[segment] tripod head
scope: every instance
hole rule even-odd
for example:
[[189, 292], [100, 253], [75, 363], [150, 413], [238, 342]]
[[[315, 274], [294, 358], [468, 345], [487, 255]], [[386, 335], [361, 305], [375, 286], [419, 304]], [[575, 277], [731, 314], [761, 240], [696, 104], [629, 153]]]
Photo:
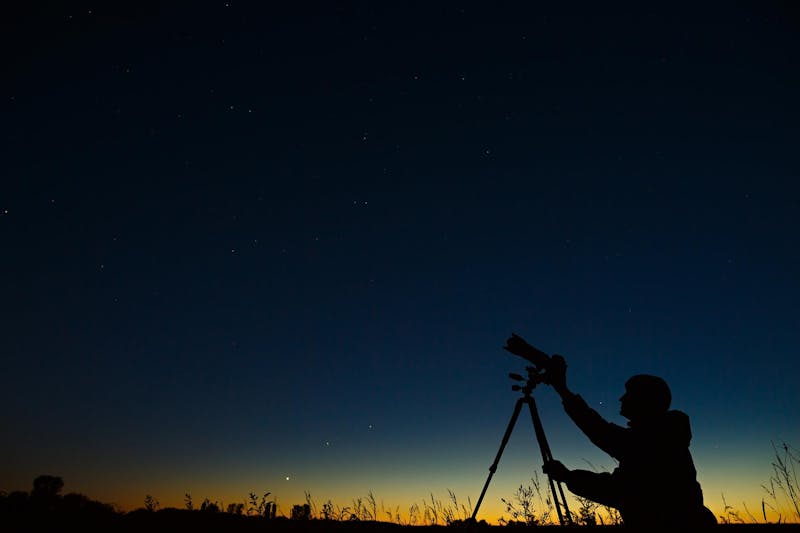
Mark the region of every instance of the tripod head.
[[511, 388], [514, 391], [522, 391], [526, 396], [531, 394], [538, 384], [545, 382], [545, 376], [546, 370], [540, 367], [526, 366], [527, 378], [517, 373], [509, 373], [509, 378], [518, 382], [525, 382], [525, 385], [513, 384]]

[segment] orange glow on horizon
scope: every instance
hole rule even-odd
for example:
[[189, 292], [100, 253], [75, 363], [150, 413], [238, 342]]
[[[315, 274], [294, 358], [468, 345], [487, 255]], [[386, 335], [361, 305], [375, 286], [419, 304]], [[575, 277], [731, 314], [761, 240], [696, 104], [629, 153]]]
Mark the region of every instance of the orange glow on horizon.
[[[412, 500], [400, 499], [393, 501], [374, 493], [378, 521], [397, 522], [398, 513], [402, 524], [426, 525], [431, 519], [431, 514], [426, 515], [426, 509], [437, 507], [438, 523], [444, 524], [445, 510], [449, 510], [451, 516], [460, 519], [471, 516], [475, 502], [473, 498], [462, 500], [458, 498], [458, 509], [451, 500], [449, 494], [434, 494]], [[706, 498], [706, 505], [721, 522], [721, 517], [739, 517], [746, 522], [765, 522], [764, 513], [768, 523], [783, 522], [798, 523], [795, 510], [788, 501], [769, 502], [769, 498], [751, 491], [747, 499], [732, 497]], [[127, 512], [144, 507], [144, 497], [150, 493], [159, 504], [159, 508], [186, 508], [185, 496], [173, 493], [164, 499], [156, 492], [140, 494], [127, 489], [109, 500], [87, 494], [90, 498], [114, 505], [118, 511]], [[356, 502], [360, 499], [362, 505], [369, 507], [368, 498], [369, 490], [362, 494], [346, 497], [311, 497], [312, 515], [320, 519], [323, 504], [331, 501], [336, 515], [346, 516], [355, 509]], [[508, 494], [491, 496], [486, 495], [478, 514], [478, 520], [485, 520], [488, 524], [498, 525], [501, 518], [510, 521], [511, 517], [500, 498], [510, 499]], [[229, 503], [244, 503], [247, 510], [248, 493], [225, 493], [215, 495], [192, 494], [193, 507], [197, 510], [204, 499], [217, 504], [223, 512]], [[289, 517], [293, 505], [306, 503], [305, 493], [288, 493], [269, 496], [277, 502], [279, 516]], [[580, 505], [572, 494], [568, 494], [568, 505], [574, 517]], [[605, 508], [599, 507], [595, 513], [605, 524], [610, 522]], [[552, 509], [548, 522], [558, 524], [556, 512]], [[540, 505], [534, 505], [534, 515], [541, 516], [542, 509]], [[416, 521], [412, 522], [412, 509], [416, 506]], [[762, 497], [765, 504], [762, 512]]]

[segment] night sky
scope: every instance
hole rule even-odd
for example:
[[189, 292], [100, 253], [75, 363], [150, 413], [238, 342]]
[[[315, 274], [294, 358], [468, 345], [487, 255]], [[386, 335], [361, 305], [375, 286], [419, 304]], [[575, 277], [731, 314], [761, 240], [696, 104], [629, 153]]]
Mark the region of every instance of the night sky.
[[[2, 20], [2, 145], [0, 153], [0, 358], [0, 490], [28, 490], [39, 473], [63, 476], [66, 489], [132, 510], [150, 493], [164, 506], [182, 506], [185, 493], [228, 503], [271, 490], [285, 513], [309, 491], [318, 505], [329, 498], [342, 506], [368, 493], [401, 512], [426, 497], [477, 499], [517, 398], [506, 373], [523, 371], [525, 362], [501, 349], [511, 332], [567, 360], [570, 386], [608, 419], [624, 425], [617, 402], [629, 375], [652, 372], [665, 378], [673, 390], [673, 407], [689, 414], [694, 435], [691, 448], [708, 507], [720, 515], [724, 502], [759, 513], [775, 443], [800, 444], [800, 313], [800, 151], [800, 18], [789, 3], [582, 3], [406, 2], [246, 3], [233, 0], [201, 3], [52, 2], [5, 14]], [[521, 417], [482, 505], [481, 517], [495, 522], [506, 499], [541, 468], [530, 419]], [[614, 461], [593, 446], [568, 419], [552, 389], [534, 391], [553, 455], [571, 468], [614, 469]]]

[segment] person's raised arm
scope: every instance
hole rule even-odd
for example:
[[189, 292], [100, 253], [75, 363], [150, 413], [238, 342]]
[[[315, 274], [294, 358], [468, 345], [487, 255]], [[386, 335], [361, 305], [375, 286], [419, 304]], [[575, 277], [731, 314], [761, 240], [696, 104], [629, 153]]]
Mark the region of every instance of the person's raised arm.
[[600, 416], [595, 410], [590, 408], [580, 395], [574, 393], [568, 388], [566, 378], [566, 370], [567, 366], [564, 358], [560, 355], [554, 353], [550, 358], [543, 377], [544, 382], [552, 386], [561, 398], [565, 411], [594, 444], [615, 458], [620, 459], [625, 453], [627, 446], [627, 437], [625, 428], [609, 422]]

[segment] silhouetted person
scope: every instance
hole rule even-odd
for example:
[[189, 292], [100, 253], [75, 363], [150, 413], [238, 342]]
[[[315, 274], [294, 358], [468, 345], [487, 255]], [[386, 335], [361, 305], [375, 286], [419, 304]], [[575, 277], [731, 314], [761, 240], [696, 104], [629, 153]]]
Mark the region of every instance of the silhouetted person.
[[[583, 470], [569, 470], [559, 461], [548, 462], [542, 469], [555, 480], [565, 482], [571, 492], [604, 505], [618, 509], [625, 525], [645, 530], [655, 528], [697, 528], [717, 524], [713, 513], [704, 506], [702, 490], [696, 479], [696, 471], [689, 449], [691, 433], [688, 415], [680, 411], [670, 410], [671, 392], [665, 381], [659, 377], [648, 375], [635, 375], [625, 383], [625, 392], [621, 398], [620, 414], [629, 420], [627, 428], [606, 421], [579, 396], [569, 390], [566, 383], [566, 364], [562, 356], [553, 355], [543, 378], [560, 394], [566, 412], [592, 442], [620, 463], [611, 473], [599, 473]], [[506, 349], [521, 356], [528, 345], [517, 336], [510, 338]]]

